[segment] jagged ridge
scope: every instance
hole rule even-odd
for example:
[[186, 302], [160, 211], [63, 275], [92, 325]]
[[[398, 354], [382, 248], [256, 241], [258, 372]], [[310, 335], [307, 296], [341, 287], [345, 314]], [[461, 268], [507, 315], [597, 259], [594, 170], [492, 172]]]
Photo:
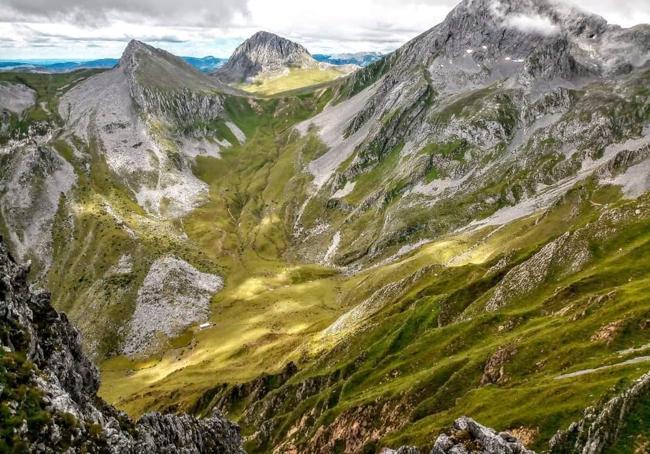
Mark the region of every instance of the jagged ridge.
[[69, 322], [65, 315], [57, 312], [50, 305], [49, 295], [45, 293], [35, 294], [30, 291], [26, 282], [27, 270], [17, 265], [9, 255], [3, 242], [0, 242], [0, 313], [2, 317], [0, 332], [2, 347], [0, 354], [0, 376], [2, 384], [0, 398], [0, 426], [2, 430], [0, 448], [15, 449], [33, 452], [173, 452], [196, 453], [202, 452], [243, 453], [238, 427], [216, 413], [202, 420], [186, 415], [179, 416], [150, 413], [135, 423], [97, 397], [99, 378], [97, 369], [82, 352], [79, 333]]

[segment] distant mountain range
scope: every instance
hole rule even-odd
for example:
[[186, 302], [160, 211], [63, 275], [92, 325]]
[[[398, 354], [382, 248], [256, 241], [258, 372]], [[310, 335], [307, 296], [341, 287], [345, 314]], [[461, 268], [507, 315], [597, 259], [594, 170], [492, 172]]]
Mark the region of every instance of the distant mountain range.
[[364, 67], [382, 58], [383, 54], [378, 52], [358, 52], [356, 53], [346, 53], [327, 55], [329, 54], [314, 54], [313, 58], [320, 62], [323, 62], [335, 65], [343, 65], [352, 64]]
[[[0, 60], [0, 71], [20, 71], [54, 73], [64, 73], [82, 69], [109, 69], [118, 64], [119, 58], [106, 58], [94, 60], [49, 60], [45, 59], [39, 60], [26, 59], [22, 60]], [[381, 58], [382, 54], [375, 52], [361, 52], [345, 54], [313, 54], [315, 61], [328, 63], [334, 65], [344, 65], [353, 64], [361, 66], [365, 66]], [[210, 73], [223, 66], [229, 60], [225, 58], [208, 56], [204, 57], [181, 57], [188, 63], [203, 72]]]
[[[106, 59], [89, 60], [85, 61], [47, 60], [10, 60], [4, 61], [0, 60], [0, 71], [11, 71], [16, 70], [34, 72], [59, 73], [69, 72], [80, 69], [108, 69], [112, 68], [118, 64], [119, 59], [113, 58], [104, 58]], [[209, 72], [214, 70], [226, 63], [227, 59], [210, 56], [205, 57], [181, 57], [188, 63], [203, 72]]]

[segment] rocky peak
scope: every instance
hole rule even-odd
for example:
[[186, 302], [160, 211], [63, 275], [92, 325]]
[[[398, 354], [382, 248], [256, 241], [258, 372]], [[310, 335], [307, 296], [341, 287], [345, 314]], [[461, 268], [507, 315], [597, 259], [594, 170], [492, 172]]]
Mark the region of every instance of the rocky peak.
[[[376, 92], [380, 95], [403, 82], [418, 87], [414, 80], [423, 77], [421, 67], [428, 67], [429, 74], [426, 78], [438, 93], [456, 93], [471, 89], [479, 89], [495, 82], [506, 81], [511, 85], [532, 89], [536, 87], [575, 86], [598, 78], [615, 76], [628, 73], [650, 61], [650, 31], [643, 27], [625, 29], [609, 24], [601, 17], [571, 6], [550, 0], [464, 0], [450, 12], [444, 21], [411, 41], [386, 58], [390, 65], [384, 80], [384, 87]], [[357, 78], [367, 78], [371, 69], [357, 73]]]
[[226, 64], [214, 73], [221, 79], [228, 82], [242, 82], [263, 73], [269, 73], [281, 71], [291, 67], [306, 68], [319, 66], [306, 48], [299, 44], [269, 32], [261, 31], [256, 33], [240, 45], [234, 52]]
[[150, 86], [155, 86], [173, 89], [198, 89], [211, 90], [222, 87], [211, 78], [197, 70], [181, 58], [162, 49], [154, 47], [137, 40], [131, 40], [123, 52], [118, 66], [123, 69], [131, 76], [138, 76], [138, 81]]
[[261, 31], [256, 33], [239, 46], [233, 54], [232, 58], [236, 59], [244, 56], [248, 58], [253, 62], [263, 65], [283, 64], [294, 65], [299, 65], [308, 60], [312, 59], [311, 55], [306, 48], [299, 44], [292, 41], [269, 32]]
[[525, 56], [531, 53], [537, 46], [562, 40], [588, 39], [596, 40], [609, 30], [606, 20], [601, 17], [568, 5], [564, 5], [546, 0], [465, 0], [450, 12], [445, 21], [427, 33], [444, 37], [445, 49], [456, 55], [468, 50], [480, 51], [489, 56], [502, 55], [503, 52], [516, 53], [513, 58]]
[[445, 22], [471, 21], [478, 18], [483, 20], [483, 26], [476, 31], [483, 31], [486, 26], [495, 24], [503, 28], [516, 28], [525, 33], [549, 34], [563, 32], [579, 35], [583, 34], [592, 37], [596, 34], [603, 33], [607, 28], [607, 23], [604, 18], [572, 6], [547, 0], [465, 0], [458, 5], [448, 16]]
[[138, 55], [144, 52], [151, 54], [156, 51], [156, 49], [138, 40], [132, 39], [127, 46], [123, 52], [119, 62], [119, 66], [124, 67], [131, 65], [135, 62]]

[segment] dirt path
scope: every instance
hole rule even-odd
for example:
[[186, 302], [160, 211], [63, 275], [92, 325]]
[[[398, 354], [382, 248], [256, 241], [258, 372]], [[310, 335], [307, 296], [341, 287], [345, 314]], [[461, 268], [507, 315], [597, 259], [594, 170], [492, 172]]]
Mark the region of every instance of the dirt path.
[[592, 369], [587, 369], [574, 372], [566, 374], [560, 375], [554, 378], [555, 380], [559, 380], [567, 378], [571, 378], [594, 373], [613, 368], [634, 364], [646, 362], [650, 362], [650, 356], [642, 356], [638, 357], [618, 363], [610, 365]]

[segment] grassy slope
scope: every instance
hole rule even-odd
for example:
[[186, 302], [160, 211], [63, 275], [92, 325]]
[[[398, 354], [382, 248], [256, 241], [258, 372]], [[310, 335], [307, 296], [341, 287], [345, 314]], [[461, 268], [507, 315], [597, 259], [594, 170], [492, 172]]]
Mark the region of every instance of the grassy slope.
[[[351, 377], [320, 393], [302, 407], [280, 415], [287, 430], [311, 407], [336, 396], [337, 403], [304, 432], [303, 442], [320, 423], [327, 424], [346, 412], [373, 401], [399, 396], [410, 403], [408, 427], [385, 436], [380, 444], [397, 445], [402, 443], [429, 444], [439, 430], [461, 414], [469, 414], [500, 429], [524, 426], [540, 430], [536, 447], [541, 447], [554, 431], [578, 417], [584, 407], [643, 372], [642, 366], [631, 366], [566, 380], [552, 379], [562, 373], [620, 361], [615, 351], [642, 344], [643, 335], [633, 325], [649, 308], [642, 296], [647, 290], [644, 278], [620, 290], [621, 298], [606, 308], [597, 308], [581, 323], [554, 315], [545, 307], [551, 298], [555, 312], [572, 303], [581, 304], [595, 294], [606, 293], [617, 283], [615, 276], [635, 263], [638, 274], [647, 265], [626, 254], [620, 263], [608, 258], [620, 243], [629, 244], [628, 254], [646, 247], [642, 226], [629, 229], [632, 239], [619, 239], [600, 255], [604, 259], [582, 273], [554, 284], [570, 290], [570, 297], [558, 304], [554, 286], [501, 311], [439, 328], [436, 322], [447, 296], [466, 289], [469, 305], [482, 277], [497, 258], [513, 250], [521, 260], [553, 238], [599, 217], [597, 208], [576, 196], [543, 218], [535, 216], [494, 232], [492, 228], [479, 232], [443, 238], [396, 262], [350, 277], [316, 265], [303, 265], [283, 259], [291, 244], [289, 225], [307, 182], [295, 167], [321, 151], [312, 137], [298, 138], [287, 130], [289, 124], [304, 117], [310, 98], [301, 102], [276, 100], [261, 104], [269, 116], [252, 111], [242, 102], [231, 102], [230, 112], [250, 138], [248, 142], [223, 153], [222, 159], [200, 158], [194, 171], [211, 186], [211, 200], [182, 221], [192, 244], [225, 272], [227, 286], [213, 301], [212, 328], [180, 336], [163, 356], [137, 363], [118, 357], [103, 364], [103, 396], [135, 415], [153, 408], [188, 408], [205, 391], [219, 382], [244, 382], [264, 371], [280, 370], [289, 359], [299, 362], [303, 370], [294, 380], [330, 373], [362, 355], [368, 357]], [[444, 265], [456, 256], [455, 267], [427, 273], [375, 316], [370, 329], [344, 341], [345, 348], [334, 338], [322, 338], [319, 333], [348, 308], [360, 303], [388, 282], [394, 282], [430, 265]], [[512, 363], [505, 366], [509, 380], [501, 385], [477, 386], [486, 360], [499, 346], [516, 342], [519, 350]], [[609, 345], [589, 341], [590, 336], [608, 322], [621, 317], [628, 319], [630, 329]], [[617, 201], [616, 191], [588, 189], [595, 205]], [[516, 328], [506, 334], [499, 328], [514, 320]], [[328, 100], [327, 93], [315, 102], [322, 107]], [[275, 436], [285, 437], [281, 429]]]
[[[274, 415], [278, 422], [277, 443], [291, 430], [295, 443], [309, 443], [318, 426], [338, 423], [357, 409], [384, 402], [407, 421], [407, 426], [390, 434], [379, 416], [365, 421], [383, 435], [376, 447], [409, 444], [429, 447], [439, 431], [460, 415], [467, 414], [499, 430], [524, 426], [540, 432], [533, 447], [541, 450], [553, 433], [579, 417], [585, 407], [618, 390], [648, 369], [644, 364], [616, 367], [580, 377], [555, 380], [561, 374], [618, 363], [647, 352], [622, 354], [622, 350], [647, 344], [647, 334], [643, 323], [650, 313], [648, 262], [650, 244], [649, 221], [647, 215], [639, 220], [632, 219], [604, 242], [592, 241], [595, 261], [582, 272], [557, 279], [552, 278], [531, 295], [515, 300], [503, 309], [493, 313], [486, 313], [479, 309], [493, 283], [483, 277], [495, 260], [484, 262], [479, 251], [475, 263], [456, 268], [436, 269], [424, 274], [418, 282], [391, 302], [359, 332], [307, 367], [290, 381], [296, 384], [311, 376], [332, 376], [333, 372], [352, 368], [353, 374], [338, 380], [311, 398], [309, 404], [298, 408], [287, 406]], [[573, 229], [596, 220], [599, 216], [585, 200], [581, 205], [582, 215], [574, 219], [570, 214], [577, 202], [570, 200], [556, 208], [551, 217], [522, 220], [497, 233], [481, 246], [497, 255], [514, 249], [522, 259], [540, 247], [538, 242], [555, 236], [564, 229]], [[487, 359], [500, 347], [514, 344], [518, 351], [504, 366], [505, 380], [500, 384], [479, 385]], [[439, 315], [460, 300], [478, 311], [472, 318], [460, 317], [452, 324], [440, 326]], [[622, 328], [610, 342], [592, 340], [592, 336], [607, 324], [621, 320]], [[602, 190], [590, 195], [589, 201], [611, 201], [612, 194]], [[305, 427], [299, 422], [311, 408], [316, 408], [316, 420]], [[416, 260], [422, 266], [428, 246], [405, 262]], [[252, 443], [247, 447], [252, 451], [265, 451], [269, 446]], [[615, 296], [597, 304], [597, 297], [613, 292]], [[630, 203], [622, 209], [635, 214], [636, 203]], [[392, 274], [402, 275], [401, 267], [392, 267]]]
[[249, 84], [241, 84], [236, 87], [255, 94], [264, 95], [274, 95], [279, 93], [328, 82], [343, 76], [347, 73], [334, 69], [303, 69], [291, 68], [288, 74], [277, 77], [263, 78]]

